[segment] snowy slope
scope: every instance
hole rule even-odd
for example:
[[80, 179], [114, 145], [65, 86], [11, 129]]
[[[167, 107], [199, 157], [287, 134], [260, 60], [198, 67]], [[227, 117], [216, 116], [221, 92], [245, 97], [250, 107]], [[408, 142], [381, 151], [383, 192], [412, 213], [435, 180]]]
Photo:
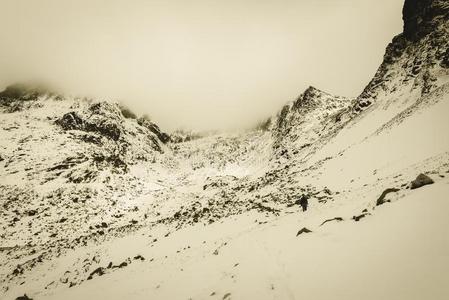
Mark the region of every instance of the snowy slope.
[[[125, 298], [174, 299], [299, 299], [303, 298], [320, 299], [414, 299], [446, 299], [449, 292], [446, 282], [449, 274], [447, 267], [449, 244], [449, 223], [446, 212], [449, 206], [446, 196], [449, 192], [449, 183], [445, 181], [407, 195], [388, 206], [380, 207], [375, 215], [357, 223], [349, 221], [327, 223], [320, 227], [323, 218], [340, 216], [348, 219], [351, 215], [342, 207], [325, 212], [316, 212], [306, 215], [291, 214], [280, 218], [264, 218], [265, 225], [256, 223], [257, 215], [241, 215], [221, 223], [205, 227], [199, 225], [182, 230], [164, 238], [152, 248], [148, 245], [150, 239], [144, 233], [129, 237], [119, 244], [107, 245], [100, 251], [106, 259], [98, 264], [106, 266], [109, 260], [142, 255], [147, 260], [132, 263], [129, 267], [120, 272], [109, 273], [89, 281], [78, 288], [62, 289], [46, 299], [121, 299]], [[306, 224], [312, 233], [296, 236], [296, 232]], [[130, 245], [134, 246], [134, 252], [128, 250]]]

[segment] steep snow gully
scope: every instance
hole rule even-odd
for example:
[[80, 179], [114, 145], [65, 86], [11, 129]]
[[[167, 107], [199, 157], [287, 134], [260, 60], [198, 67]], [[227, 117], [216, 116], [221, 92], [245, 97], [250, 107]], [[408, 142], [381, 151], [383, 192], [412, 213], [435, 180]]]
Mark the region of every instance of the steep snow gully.
[[[311, 87], [256, 129], [230, 133], [198, 134], [180, 131], [168, 134], [146, 117], [139, 117], [117, 104], [60, 95], [41, 88], [13, 85], [0, 94], [0, 299], [383, 299], [449, 299], [449, 144], [449, 2], [442, 0], [406, 0], [403, 11], [404, 31], [388, 45], [383, 62], [361, 95], [354, 99], [334, 96]], [[308, 206], [306, 211], [301, 208], [306, 198]]]

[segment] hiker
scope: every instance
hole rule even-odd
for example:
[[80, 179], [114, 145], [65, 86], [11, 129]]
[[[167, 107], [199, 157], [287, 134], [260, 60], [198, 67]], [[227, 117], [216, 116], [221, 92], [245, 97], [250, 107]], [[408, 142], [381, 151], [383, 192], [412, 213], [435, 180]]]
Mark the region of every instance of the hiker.
[[309, 196], [304, 194], [302, 195], [301, 196], [299, 200], [299, 204], [302, 208], [302, 209], [304, 213], [307, 209], [308, 204], [308, 200]]

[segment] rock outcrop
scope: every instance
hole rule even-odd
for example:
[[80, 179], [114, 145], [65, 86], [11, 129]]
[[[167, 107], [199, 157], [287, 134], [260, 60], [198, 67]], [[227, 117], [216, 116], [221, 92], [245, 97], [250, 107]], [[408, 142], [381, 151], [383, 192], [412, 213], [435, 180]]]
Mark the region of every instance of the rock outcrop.
[[280, 156], [287, 157], [289, 152], [295, 154], [302, 150], [311, 146], [319, 147], [320, 141], [324, 141], [327, 137], [332, 135], [339, 128], [342, 114], [348, 110], [352, 103], [352, 99], [344, 97], [334, 96], [330, 94], [313, 87], [309, 87], [294, 101], [284, 106], [276, 118], [272, 121], [271, 130], [275, 139], [274, 148], [275, 152]]
[[424, 174], [419, 174], [416, 179], [411, 182], [410, 187], [412, 189], [416, 189], [426, 185], [433, 184], [434, 182], [430, 177]]
[[416, 89], [418, 97], [428, 93], [445, 83], [436, 79], [443, 74], [449, 74], [449, 3], [444, 0], [406, 0], [403, 9], [404, 28], [402, 33], [393, 38], [392, 42], [387, 47], [383, 62], [372, 79], [358, 98], [354, 108], [355, 113], [365, 109], [382, 96], [393, 94], [404, 89], [409, 89], [411, 94]]
[[404, 28], [403, 32], [404, 36], [407, 40], [414, 41], [421, 39], [430, 33], [441, 24], [440, 23], [449, 18], [449, 5], [447, 1], [443, 0], [406, 0], [403, 9], [403, 14]]
[[91, 105], [83, 116], [74, 111], [64, 114], [61, 118], [56, 121], [56, 123], [66, 130], [78, 130], [97, 133], [113, 140], [118, 141], [124, 131], [123, 122], [119, 108], [116, 105], [105, 102], [100, 102]]

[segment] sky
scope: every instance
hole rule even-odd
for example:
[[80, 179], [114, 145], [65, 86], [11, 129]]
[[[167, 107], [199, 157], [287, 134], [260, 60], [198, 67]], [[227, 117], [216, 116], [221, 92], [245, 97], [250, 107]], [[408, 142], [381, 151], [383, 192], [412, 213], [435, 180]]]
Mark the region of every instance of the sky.
[[402, 30], [402, 0], [221, 0], [136, 0], [132, 1], [106, 0], [0, 0], [0, 89], [17, 82], [38, 81], [55, 86], [70, 94], [122, 102], [138, 114], [147, 114], [164, 129], [169, 130], [180, 128], [198, 130], [233, 129], [248, 127], [278, 112], [284, 104], [295, 99], [310, 85], [337, 95], [355, 97], [360, 93], [374, 74], [382, 60], [386, 45]]

